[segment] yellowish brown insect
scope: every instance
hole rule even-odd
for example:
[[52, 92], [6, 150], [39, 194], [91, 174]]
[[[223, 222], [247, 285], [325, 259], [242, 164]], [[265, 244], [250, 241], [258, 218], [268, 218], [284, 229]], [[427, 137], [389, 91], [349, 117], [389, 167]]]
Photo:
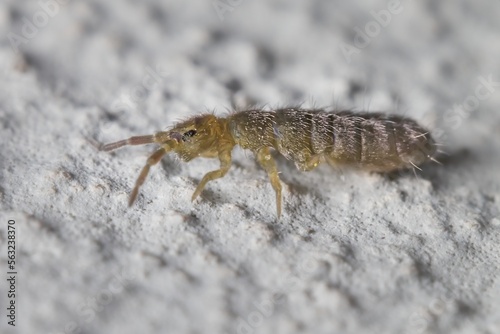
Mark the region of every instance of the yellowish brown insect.
[[217, 117], [212, 114], [199, 115], [176, 125], [171, 130], [158, 132], [152, 135], [138, 136], [101, 146], [103, 151], [110, 151], [128, 145], [139, 145], [156, 143], [161, 146], [148, 159], [140, 174], [130, 195], [129, 205], [133, 204], [138, 194], [139, 187], [144, 183], [151, 166], [159, 162], [166, 153], [173, 151], [185, 162], [198, 157], [219, 158], [221, 168], [207, 173], [203, 178], [192, 195], [192, 200], [196, 199], [209, 181], [223, 177], [231, 167], [231, 153], [234, 146], [238, 145], [255, 153], [257, 160], [267, 173], [276, 195], [276, 203], [278, 218], [281, 214], [281, 196], [282, 189], [276, 165], [271, 153], [272, 148], [294, 162], [299, 171], [310, 171], [323, 162], [336, 166], [348, 166], [370, 171], [387, 172], [409, 168], [417, 168], [421, 164], [429, 160], [435, 160], [436, 145], [428, 132], [412, 119], [379, 113], [354, 113], [349, 111], [331, 112], [320, 109], [285, 108], [272, 111], [252, 110], [237, 112], [225, 117]]

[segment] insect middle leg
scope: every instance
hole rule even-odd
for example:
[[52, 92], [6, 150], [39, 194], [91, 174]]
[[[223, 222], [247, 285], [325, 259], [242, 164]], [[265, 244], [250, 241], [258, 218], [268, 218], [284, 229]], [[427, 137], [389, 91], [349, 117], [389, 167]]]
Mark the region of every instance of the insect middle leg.
[[268, 146], [257, 151], [256, 156], [257, 154], [257, 160], [261, 166], [265, 169], [270, 179], [273, 188], [276, 194], [276, 201], [278, 219], [281, 214], [282, 188], [277, 169], [276, 164], [270, 153]]
[[220, 169], [209, 172], [206, 174], [198, 185], [195, 191], [192, 196], [192, 201], [194, 201], [200, 194], [208, 182], [215, 179], [221, 178], [226, 175], [226, 174], [230, 168], [231, 164], [231, 150], [227, 150], [223, 151], [219, 154], [219, 158], [221, 166]]

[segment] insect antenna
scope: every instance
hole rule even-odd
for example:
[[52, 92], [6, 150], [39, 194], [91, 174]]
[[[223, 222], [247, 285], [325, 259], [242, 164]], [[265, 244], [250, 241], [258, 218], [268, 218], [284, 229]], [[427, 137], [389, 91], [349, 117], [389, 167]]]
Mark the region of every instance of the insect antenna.
[[146, 144], [155, 143], [156, 141], [156, 135], [147, 135], [143, 136], [137, 136], [131, 137], [127, 139], [102, 145], [98, 148], [102, 151], [111, 151], [120, 148], [124, 146], [133, 145], [142, 145]]

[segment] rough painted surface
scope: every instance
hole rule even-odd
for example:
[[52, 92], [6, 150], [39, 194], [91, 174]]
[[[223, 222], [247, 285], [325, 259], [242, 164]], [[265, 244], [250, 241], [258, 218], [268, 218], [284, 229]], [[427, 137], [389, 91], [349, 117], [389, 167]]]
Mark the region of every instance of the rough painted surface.
[[[500, 87], [499, 4], [492, 1], [417, 1], [352, 3], [345, 1], [216, 1], [218, 12], [210, 1], [108, 1], [64, 2], [6, 0], [0, 6], [0, 60], [0, 233], [2, 275], [7, 271], [7, 219], [15, 219], [17, 231], [17, 327], [7, 326], [5, 278], [0, 286], [1, 332], [6, 333], [406, 333], [500, 333]], [[274, 106], [304, 102], [304, 106], [333, 105], [406, 114], [431, 128], [450, 156], [443, 158], [443, 166], [429, 165], [416, 177], [411, 172], [392, 178], [383, 175], [333, 171], [326, 166], [310, 173], [299, 173], [291, 163], [278, 158], [284, 182], [284, 212], [281, 221], [275, 221], [274, 194], [266, 176], [250, 154], [235, 150], [233, 167], [224, 179], [210, 183], [200, 199], [191, 204], [190, 196], [204, 173], [219, 166], [216, 160], [197, 160], [185, 165], [168, 156], [150, 174], [133, 209], [126, 208], [128, 192], [152, 147], [134, 147], [107, 154], [96, 150], [85, 137], [107, 142], [162, 129], [178, 120], [209, 109], [224, 114], [234, 100], [240, 106], [249, 101]], [[357, 37], [357, 29], [369, 29], [370, 36]], [[12, 51], [16, 40], [20, 43], [18, 53]]]

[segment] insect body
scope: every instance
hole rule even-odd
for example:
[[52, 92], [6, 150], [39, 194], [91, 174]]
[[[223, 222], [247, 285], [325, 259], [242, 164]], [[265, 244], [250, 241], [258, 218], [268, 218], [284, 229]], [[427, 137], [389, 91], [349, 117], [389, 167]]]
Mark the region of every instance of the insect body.
[[101, 146], [101, 150], [110, 151], [126, 145], [138, 145], [156, 143], [161, 146], [148, 159], [137, 180], [135, 186], [130, 195], [129, 205], [133, 204], [151, 166], [159, 162], [166, 153], [173, 151], [186, 162], [198, 157], [219, 158], [221, 168], [207, 173], [200, 182], [192, 196], [192, 200], [196, 199], [209, 181], [223, 177], [230, 170], [232, 149], [238, 145], [255, 153], [257, 160], [267, 173], [276, 194], [276, 202], [278, 217], [281, 213], [281, 184], [275, 162], [271, 154], [271, 150], [276, 150], [288, 159], [294, 161], [297, 168], [302, 171], [310, 171], [323, 162], [336, 166], [348, 166], [376, 172], [388, 172], [401, 169], [414, 168], [432, 158], [436, 151], [436, 145], [428, 132], [412, 119], [378, 113], [354, 113], [349, 111], [333, 112], [311, 109], [287, 108], [272, 111], [252, 110], [237, 112], [225, 117], [217, 117], [212, 114], [206, 114], [194, 117], [175, 126], [171, 130], [158, 132], [152, 135], [134, 137]]

